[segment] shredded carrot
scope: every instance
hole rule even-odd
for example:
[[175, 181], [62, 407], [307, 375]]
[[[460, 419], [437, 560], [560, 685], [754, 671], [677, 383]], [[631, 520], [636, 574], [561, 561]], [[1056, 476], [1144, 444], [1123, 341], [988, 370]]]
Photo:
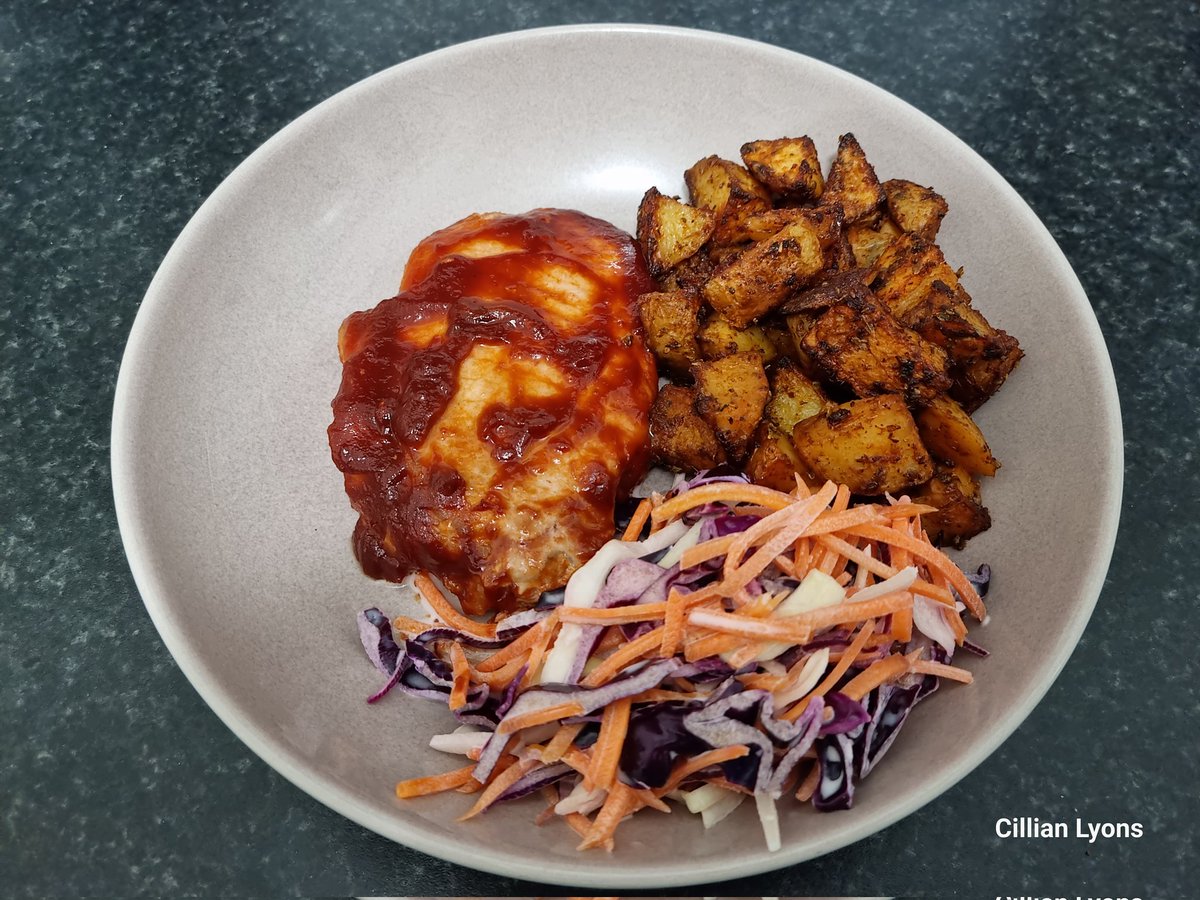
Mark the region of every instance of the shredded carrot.
[[576, 833], [581, 838], [585, 838], [590, 831], [593, 822], [581, 813], [570, 813], [562, 817], [565, 821]]
[[650, 516], [653, 505], [650, 498], [644, 498], [640, 502], [620, 540], [628, 542], [637, 540]]
[[[793, 542], [836, 496], [837, 487], [831, 482], [827, 482], [817, 494], [803, 501], [794, 502], [789, 508], [780, 510], [764, 518], [739, 534], [734, 535], [735, 539], [728, 549], [723, 565], [724, 578], [727, 582], [733, 573], [742, 566], [743, 558], [751, 547], [763, 544], [764, 548], [759, 553], [768, 553], [767, 548], [778, 547], [777, 551], [769, 555], [767, 563]], [[779, 538], [781, 531], [785, 536]]]
[[623, 645], [625, 641], [624, 635], [619, 627], [614, 626], [605, 629], [600, 639], [595, 646], [592, 652], [595, 655], [606, 653]]
[[473, 668], [471, 677], [474, 682], [487, 685], [491, 688], [506, 687], [525, 663], [525, 658], [514, 658], [495, 671], [481, 671], [477, 668]]
[[722, 634], [710, 634], [686, 643], [684, 647], [684, 654], [685, 660], [692, 662], [723, 653], [734, 651], [745, 644], [746, 638], [742, 636]]
[[523, 690], [531, 684], [539, 672], [550, 647], [557, 630], [559, 610], [555, 609], [543, 622], [545, 626], [530, 651], [527, 661], [527, 666], [518, 690]]
[[607, 608], [575, 607], [561, 609], [561, 621], [585, 624], [628, 624], [663, 619], [667, 611], [667, 603], [659, 602]]
[[873, 525], [854, 526], [851, 531], [856, 534], [908, 550], [913, 556], [922, 560], [929, 566], [946, 577], [966, 606], [978, 620], [982, 620], [987, 611], [974, 587], [955, 563], [939, 550], [926, 542], [920, 541], [895, 528]]
[[577, 702], [567, 702], [554, 705], [520, 715], [506, 718], [502, 720], [496, 730], [497, 734], [511, 734], [532, 727], [561, 719], [584, 714], [584, 707]]
[[432, 629], [440, 627], [437, 623], [423, 622], [404, 616], [395, 616], [390, 619], [390, 624], [393, 631], [415, 636]]
[[577, 736], [584, 727], [584, 723], [580, 722], [572, 725], [562, 725], [540, 753], [543, 763], [551, 763], [558, 762], [572, 745]]
[[609, 792], [604, 804], [593, 821], [588, 834], [578, 846], [579, 851], [607, 844], [612, 839], [616, 829], [624, 817], [635, 810], [640, 802], [632, 790], [622, 782], [617, 781]]
[[486, 639], [494, 639], [496, 634], [496, 625], [477, 622], [458, 611], [425, 573], [419, 573], [414, 578], [414, 586], [420, 594], [444, 623], [462, 632]]
[[[641, 789], [633, 789], [634, 793], [643, 807], [648, 807], [664, 813], [671, 813], [671, 807], [662, 800], [650, 789], [643, 788]], [[593, 900], [599, 900], [599, 898], [593, 898]]]
[[968, 671], [961, 668], [928, 660], [918, 660], [912, 664], [911, 671], [918, 673], [933, 675], [968, 684], [973, 682], [973, 675]]
[[749, 753], [749, 746], [739, 744], [724, 747], [704, 752], [688, 759], [677, 762], [664, 786], [655, 790], [659, 797], [664, 796], [674, 790], [687, 778], [706, 768], [743, 757]]
[[610, 791], [616, 777], [619, 760], [628, 728], [632, 703], [631, 699], [627, 697], [608, 704], [604, 709], [597, 741], [593, 748], [591, 766], [584, 780], [585, 787], [589, 789], [597, 787]]
[[676, 654], [682, 642], [686, 620], [686, 610], [684, 604], [684, 595], [673, 589], [668, 596], [666, 613], [664, 619], [662, 638], [659, 654], [662, 658], [671, 658]]
[[869, 692], [884, 683], [899, 677], [910, 671], [910, 661], [903, 655], [893, 654], [874, 663], [841, 688], [841, 693], [853, 700], [860, 700]]
[[550, 821], [556, 816], [555, 808], [558, 801], [558, 795], [556, 789], [551, 786], [546, 786], [541, 789], [542, 796], [548, 804], [534, 820], [534, 824], [540, 828]]
[[486, 810], [505, 791], [540, 763], [535, 759], [528, 759], [517, 762], [501, 773], [493, 777], [470, 810], [459, 818], [458, 821], [466, 821]]
[[585, 687], [596, 687], [606, 683], [626, 666], [644, 655], [652, 652], [661, 646], [663, 626], [660, 626], [628, 643], [609, 656], [587, 676], [581, 680], [580, 684]]
[[801, 715], [813, 698], [822, 697], [840, 681], [858, 656], [872, 633], [875, 625], [875, 619], [867, 619], [836, 665], [820, 683], [804, 697], [785, 712], [781, 717], [792, 722]]
[[724, 536], [715, 538], [699, 543], [683, 552], [680, 559], [680, 569], [688, 569], [714, 558], [724, 555], [738, 537], [737, 532]]
[[476, 669], [481, 672], [495, 671], [514, 659], [527, 655], [527, 651], [536, 644], [548, 622], [549, 616], [531, 627], [511, 643], [492, 654], [477, 664]]
[[795, 795], [796, 799], [801, 802], [807, 802], [813, 795], [820, 780], [821, 770], [820, 760], [816, 760], [805, 777], [801, 782]]
[[830, 534], [823, 534], [816, 537], [816, 541], [822, 546], [839, 555], [854, 562], [862, 568], [882, 578], [893, 577], [899, 570], [866, 553], [847, 541]]
[[774, 510], [784, 509], [795, 503], [795, 498], [785, 493], [757, 485], [728, 482], [718, 482], [693, 488], [658, 506], [651, 514], [651, 520], [658, 522], [667, 522], [694, 508], [711, 503], [719, 502], [734, 505], [739, 503], [754, 504]]
[[469, 765], [443, 774], [416, 778], [400, 782], [396, 785], [395, 792], [398, 799], [405, 799], [437, 793], [455, 789], [473, 780], [474, 765]]
[[452, 668], [452, 686], [448, 701], [449, 709], [454, 710], [460, 709], [467, 703], [471, 672], [470, 667], [462, 647], [458, 642], [452, 642], [450, 648], [450, 653]]

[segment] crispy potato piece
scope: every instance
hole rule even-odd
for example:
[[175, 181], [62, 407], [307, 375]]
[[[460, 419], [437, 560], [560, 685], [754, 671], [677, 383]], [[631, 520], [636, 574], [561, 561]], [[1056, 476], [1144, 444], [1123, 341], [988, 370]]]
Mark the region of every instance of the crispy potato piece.
[[865, 269], [858, 268], [832, 274], [814, 286], [803, 291], [780, 305], [779, 312], [787, 315], [805, 311], [818, 312], [838, 303], [853, 299], [870, 300], [870, 293], [863, 281], [867, 274]]
[[952, 386], [947, 374], [948, 358], [942, 349], [922, 339], [914, 332], [897, 321], [883, 305], [868, 299], [854, 297], [830, 307], [802, 339], [802, 347], [817, 365], [830, 379], [847, 385], [860, 397], [902, 393], [909, 405], [924, 406]]
[[1017, 340], [1002, 330], [994, 328], [971, 304], [970, 297], [960, 284], [953, 289], [936, 280], [919, 304], [909, 312], [909, 321], [916, 332], [928, 341], [941, 347], [949, 354], [952, 385], [949, 394], [971, 413], [996, 392], [1023, 356]]
[[957, 273], [947, 264], [941, 250], [935, 245], [914, 234], [905, 233], [893, 240], [882, 252], [874, 263], [868, 276], [868, 284], [879, 300], [887, 306], [896, 318], [911, 325], [910, 312], [922, 302], [934, 282], [939, 281], [951, 289], [958, 286]]
[[797, 352], [785, 320], [773, 318], [762, 319], [758, 324], [762, 329], [765, 336], [774, 349], [776, 360], [793, 360]]
[[853, 223], [872, 216], [885, 200], [885, 195], [873, 168], [853, 134], [848, 133], [839, 137], [839, 147], [828, 177], [822, 197], [822, 203], [839, 202], [843, 207], [845, 224]]
[[922, 525], [933, 543], [944, 546], [948, 545], [961, 549], [968, 539], [989, 528], [991, 524], [990, 513], [982, 504], [980, 484], [963, 468], [952, 464], [936, 463], [933, 479], [914, 490], [911, 495], [914, 501], [935, 507], [937, 512], [922, 516]]
[[769, 422], [763, 421], [757, 430], [754, 445], [745, 468], [745, 474], [755, 483], [788, 493], [795, 489], [797, 475], [811, 487], [818, 486], [818, 479], [809, 472], [797, 453], [789, 435]]
[[793, 366], [783, 366], [776, 370], [771, 378], [772, 396], [764, 411], [766, 419], [786, 435], [790, 435], [797, 424], [833, 407], [832, 403], [818, 384]]
[[748, 350], [715, 360], [699, 362], [691, 368], [696, 385], [695, 410], [712, 426], [731, 458], [738, 459], [744, 456], [760, 420], [770, 394], [769, 383], [763, 367], [761, 354]]
[[770, 189], [778, 197], [797, 202], [814, 202], [820, 198], [824, 187], [824, 181], [815, 144], [808, 136], [795, 138], [783, 138], [771, 140], [759, 140], [746, 143], [739, 149], [742, 159], [751, 174]]
[[700, 309], [700, 300], [696, 295], [681, 291], [648, 293], [639, 298], [639, 316], [645, 331], [648, 346], [661, 363], [676, 373], [686, 374], [699, 358], [699, 350], [696, 339]]
[[824, 256], [817, 225], [808, 217], [799, 219], [768, 238], [753, 245], [736, 259], [719, 269], [703, 288], [703, 295], [712, 307], [737, 327], [744, 327], [771, 310], [790, 294], [805, 284], [824, 267]]
[[637, 238], [652, 274], [658, 277], [699, 251], [711, 236], [716, 224], [716, 217], [710, 210], [696, 208], [683, 203], [677, 198], [663, 195], [652, 186], [644, 196], [639, 206], [637, 218]]
[[681, 290], [693, 292], [699, 292], [711, 277], [717, 267], [707, 252], [699, 252], [680, 263], [659, 279], [661, 286], [666, 290]]
[[921, 186], [913, 182], [894, 178], [884, 183], [883, 187], [890, 216], [903, 231], [917, 234], [929, 241], [934, 240], [942, 220], [948, 211], [948, 202], [931, 188]]
[[793, 442], [801, 458], [817, 477], [846, 484], [853, 493], [872, 495], [898, 491], [928, 481], [933, 475], [932, 460], [920, 440], [915, 423], [901, 396], [882, 395], [838, 405], [832, 410], [798, 423], [793, 430]]
[[903, 232], [888, 216], [881, 216], [875, 223], [861, 222], [846, 226], [846, 237], [851, 249], [856, 266], [870, 268], [889, 244]]
[[659, 392], [650, 412], [650, 431], [652, 451], [657, 462], [676, 469], [695, 471], [714, 467], [726, 461], [725, 451], [712, 428], [694, 409], [695, 393], [691, 388], [675, 385], [665, 385]]
[[816, 375], [816, 368], [809, 354], [804, 350], [803, 341], [809, 330], [814, 326], [821, 315], [821, 311], [808, 310], [787, 315], [785, 319], [793, 344], [794, 349], [791, 355], [797, 362], [802, 370], [809, 375]]
[[736, 236], [745, 217], [772, 209], [771, 199], [767, 190], [753, 178], [747, 170], [735, 163], [715, 156], [711, 156], [697, 162], [683, 174], [692, 205], [712, 212], [715, 217], [714, 243], [721, 244], [739, 240]]
[[778, 355], [776, 348], [762, 327], [755, 325], [742, 329], [736, 328], [720, 315], [715, 313], [705, 320], [696, 336], [700, 354], [704, 359], [715, 360], [740, 352], [751, 351], [758, 353], [764, 364], [772, 362]]
[[914, 414], [922, 441], [933, 456], [938, 459], [951, 461], [975, 476], [993, 476], [999, 466], [979, 428], [962, 407], [950, 397], [942, 396], [933, 399], [927, 407]]

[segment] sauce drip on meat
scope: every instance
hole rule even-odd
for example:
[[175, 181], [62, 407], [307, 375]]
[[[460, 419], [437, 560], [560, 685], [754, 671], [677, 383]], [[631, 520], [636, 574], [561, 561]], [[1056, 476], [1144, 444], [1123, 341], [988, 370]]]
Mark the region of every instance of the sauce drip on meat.
[[345, 473], [346, 490], [359, 517], [353, 547], [367, 575], [396, 581], [419, 569], [438, 575], [472, 613], [532, 604], [543, 591], [557, 587], [612, 535], [614, 505], [643, 475], [648, 461], [647, 414], [655, 392], [655, 367], [637, 329], [634, 300], [653, 286], [630, 237], [609, 224], [573, 211], [537, 210], [522, 216], [473, 216], [424, 240], [411, 255], [398, 295], [345, 319], [338, 339], [344, 371], [328, 435], [335, 464]]

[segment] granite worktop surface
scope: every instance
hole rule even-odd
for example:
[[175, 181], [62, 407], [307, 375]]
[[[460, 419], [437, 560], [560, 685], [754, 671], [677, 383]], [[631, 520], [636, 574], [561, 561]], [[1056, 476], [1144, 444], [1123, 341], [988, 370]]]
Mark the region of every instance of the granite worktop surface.
[[[1182, 897], [1193, 895], [1200, 871], [1198, 593], [1200, 589], [1200, 315], [1195, 301], [1200, 275], [1200, 128], [1200, 10], [1195, 3], [1063, 2], [728, 4], [707, 0], [650, 7], [618, 0], [602, 9], [576, 0], [479, 5], [437, 2], [15, 3], [0, 8], [0, 726], [0, 896], [74, 896], [560, 894], [568, 891], [498, 879], [395, 846], [320, 805], [259, 761], [206, 707], [163, 647], [137, 595], [117, 532], [110, 486], [109, 429], [114, 385], [124, 344], [146, 286], [175, 236], [208, 194], [254, 147], [314, 104], [375, 71], [439, 47], [496, 32], [600, 19], [694, 26], [755, 38], [818, 57], [879, 84], [950, 127], [1015, 185], [1059, 242], [1087, 291], [1112, 356], [1124, 418], [1126, 466], [1122, 523], [1109, 576], [1092, 621], [1063, 674], [1027, 721], [991, 758], [936, 801], [875, 836], [801, 866], [688, 893], [735, 895], [847, 894]], [[1125, 841], [1001, 842], [992, 831], [996, 816], [1143, 822], [1144, 838]]]

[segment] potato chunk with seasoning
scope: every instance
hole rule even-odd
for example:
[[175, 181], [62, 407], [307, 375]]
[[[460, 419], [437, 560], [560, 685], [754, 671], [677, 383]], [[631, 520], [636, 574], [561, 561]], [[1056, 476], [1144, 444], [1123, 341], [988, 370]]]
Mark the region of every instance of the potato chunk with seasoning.
[[714, 243], [721, 244], [734, 240], [743, 219], [747, 216], [772, 209], [771, 199], [767, 189], [760, 184], [740, 165], [713, 155], [699, 161], [683, 174], [692, 205], [709, 211], [715, 216]]
[[645, 194], [638, 209], [637, 222], [637, 239], [653, 276], [660, 276], [698, 252], [712, 234], [717, 220], [711, 211], [690, 206], [673, 197], [665, 196], [652, 186]]
[[892, 241], [904, 232], [888, 216], [881, 216], [877, 222], [860, 222], [847, 226], [846, 235], [856, 266], [870, 268]]
[[933, 240], [948, 209], [945, 199], [930, 188], [921, 186], [913, 182], [894, 178], [882, 184], [891, 218], [902, 231], [917, 234], [929, 241]]
[[791, 434], [796, 424], [821, 413], [834, 406], [820, 386], [797, 369], [790, 366], [783, 366], [776, 369], [771, 378], [772, 395], [764, 412], [766, 419], [787, 435]]
[[853, 297], [829, 308], [803, 338], [802, 347], [810, 356], [815, 365], [831, 379], [849, 386], [860, 398], [883, 394], [903, 394], [908, 405], [924, 406], [952, 386], [947, 374], [948, 362], [945, 352], [900, 323], [881, 304], [862, 297]]
[[844, 220], [847, 224], [857, 222], [874, 214], [885, 201], [885, 195], [873, 167], [868, 161], [861, 146], [853, 134], [848, 133], [840, 137], [838, 150], [830, 171], [821, 200], [823, 205], [838, 201], [844, 209]]
[[899, 491], [927, 481], [933, 476], [932, 460], [920, 440], [916, 425], [902, 397], [895, 395], [884, 395], [838, 405], [834, 409], [798, 423], [793, 430], [793, 443], [800, 457], [817, 477], [845, 484], [856, 494], [873, 495]]
[[736, 327], [744, 327], [769, 311], [806, 283], [824, 267], [824, 254], [817, 226], [809, 219], [803, 218], [785, 227], [769, 238], [755, 244], [730, 263], [720, 268], [703, 288], [703, 295], [710, 305]]
[[691, 369], [696, 385], [696, 411], [712, 426], [731, 458], [740, 459], [745, 455], [770, 395], [769, 383], [763, 367], [761, 354], [752, 351], [738, 353], [715, 360], [698, 363]]
[[808, 486], [815, 486], [817, 481], [800, 458], [788, 434], [769, 422], [763, 421], [757, 431], [753, 448], [746, 464], [745, 472], [752, 482], [781, 491], [790, 492], [795, 489], [797, 474]]
[[922, 516], [922, 525], [933, 543], [961, 548], [968, 539], [989, 528], [991, 523], [990, 514], [982, 504], [980, 484], [963, 467], [951, 464], [936, 463], [933, 479], [914, 490], [911, 495], [913, 500], [936, 508], [936, 512]]
[[764, 364], [772, 362], [778, 354], [776, 347], [763, 328], [753, 324], [746, 328], [736, 328], [720, 315], [714, 313], [702, 324], [696, 337], [701, 357], [706, 359], [715, 360], [740, 352], [753, 351], [760, 355]]
[[966, 411], [950, 397], [942, 396], [934, 399], [923, 409], [915, 414], [918, 430], [926, 447], [935, 458], [951, 461], [975, 476], [993, 476], [999, 467], [981, 431]]
[[909, 313], [909, 321], [914, 330], [926, 340], [943, 348], [950, 358], [950, 373], [953, 383], [949, 394], [971, 413], [996, 392], [1024, 355], [1016, 339], [1002, 330], [993, 327], [971, 304], [971, 298], [961, 286], [951, 289], [940, 282], [934, 282], [921, 303]]
[[699, 357], [696, 338], [700, 309], [700, 299], [693, 294], [680, 291], [648, 293], [639, 298], [638, 312], [645, 332], [648, 345], [658, 361], [673, 371], [686, 374]]
[[958, 286], [958, 274], [948, 265], [940, 249], [934, 244], [917, 235], [905, 233], [893, 240], [881, 253], [874, 263], [866, 281], [877, 298], [886, 305], [895, 317], [906, 324], [912, 324], [911, 313], [926, 297], [933, 284], [939, 281], [951, 289]]
[[752, 141], [743, 145], [740, 151], [742, 159], [750, 173], [779, 197], [796, 202], [813, 202], [820, 198], [824, 187], [824, 181], [815, 144], [808, 136]]
[[661, 388], [650, 412], [651, 447], [656, 461], [671, 468], [687, 471], [696, 471], [722, 465], [726, 460], [725, 452], [714, 430], [694, 409], [695, 394], [692, 389], [676, 385], [667, 385]]

